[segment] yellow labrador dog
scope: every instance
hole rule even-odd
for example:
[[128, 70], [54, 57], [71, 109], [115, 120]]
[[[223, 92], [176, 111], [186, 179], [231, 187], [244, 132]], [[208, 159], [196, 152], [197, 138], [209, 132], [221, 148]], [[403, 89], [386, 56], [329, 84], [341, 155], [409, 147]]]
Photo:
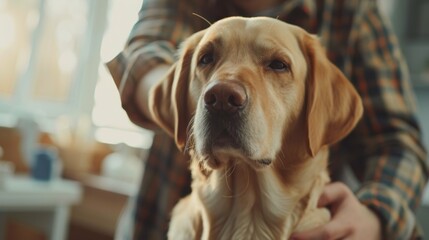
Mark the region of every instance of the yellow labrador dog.
[[300, 28], [275, 19], [262, 17], [252, 18], [231, 17], [217, 22], [205, 30], [194, 34], [184, 43], [179, 59], [165, 79], [152, 89], [149, 102], [150, 110], [155, 122], [174, 137], [179, 148], [187, 150], [191, 155], [192, 193], [180, 201], [174, 208], [168, 234], [169, 239], [288, 239], [291, 233], [319, 226], [327, 222], [331, 216], [326, 209], [317, 208], [317, 203], [323, 187], [329, 180], [327, 168], [328, 146], [344, 137], [352, 130], [362, 114], [362, 104], [357, 92], [341, 72], [327, 58], [318, 40]]

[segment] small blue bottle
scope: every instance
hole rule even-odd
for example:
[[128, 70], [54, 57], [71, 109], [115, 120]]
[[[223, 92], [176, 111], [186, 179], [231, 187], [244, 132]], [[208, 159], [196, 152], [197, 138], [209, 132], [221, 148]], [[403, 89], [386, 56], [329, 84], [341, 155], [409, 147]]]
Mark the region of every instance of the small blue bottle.
[[53, 170], [56, 159], [56, 155], [54, 150], [49, 148], [42, 148], [44, 147], [37, 149], [34, 155], [32, 170], [32, 177], [37, 180], [43, 181], [47, 181], [51, 180], [53, 174]]

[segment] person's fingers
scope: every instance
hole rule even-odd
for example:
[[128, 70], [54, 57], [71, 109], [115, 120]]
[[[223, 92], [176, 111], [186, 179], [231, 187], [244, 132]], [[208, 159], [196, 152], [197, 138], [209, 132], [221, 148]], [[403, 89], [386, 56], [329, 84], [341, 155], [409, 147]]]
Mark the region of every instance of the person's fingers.
[[291, 237], [292, 240], [329, 240], [340, 239], [345, 237], [349, 234], [350, 230], [349, 228], [342, 226], [340, 222], [336, 221], [332, 221], [327, 224], [323, 226], [307, 231], [298, 233], [294, 233]]
[[344, 184], [342, 183], [337, 182], [326, 185], [319, 199], [318, 203], [318, 207], [325, 207], [329, 205], [333, 205], [342, 201], [348, 196], [351, 192], [348, 187]]

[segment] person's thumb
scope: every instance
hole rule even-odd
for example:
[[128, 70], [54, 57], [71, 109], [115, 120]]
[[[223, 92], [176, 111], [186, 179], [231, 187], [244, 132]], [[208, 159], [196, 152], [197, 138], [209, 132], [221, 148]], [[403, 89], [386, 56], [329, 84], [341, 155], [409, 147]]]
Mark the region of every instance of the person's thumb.
[[341, 202], [350, 194], [352, 194], [348, 187], [344, 184], [339, 182], [334, 182], [336, 183], [331, 183], [325, 186], [325, 187], [319, 199], [318, 203], [318, 207], [326, 207], [330, 205], [334, 205]]

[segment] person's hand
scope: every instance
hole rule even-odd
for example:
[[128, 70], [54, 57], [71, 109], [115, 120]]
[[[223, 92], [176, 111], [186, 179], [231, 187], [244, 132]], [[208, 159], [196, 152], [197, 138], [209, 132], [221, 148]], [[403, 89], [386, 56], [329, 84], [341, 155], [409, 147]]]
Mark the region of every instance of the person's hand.
[[327, 207], [330, 209], [332, 216], [331, 220], [323, 226], [310, 230], [292, 234], [291, 239], [296, 240], [317, 240], [321, 239], [325, 240], [342, 239], [358, 239], [373, 240], [382, 238], [381, 224], [379, 219], [375, 213], [359, 202], [359, 201], [350, 189], [345, 184], [336, 182], [327, 185], [322, 193], [318, 203], [318, 207]]

